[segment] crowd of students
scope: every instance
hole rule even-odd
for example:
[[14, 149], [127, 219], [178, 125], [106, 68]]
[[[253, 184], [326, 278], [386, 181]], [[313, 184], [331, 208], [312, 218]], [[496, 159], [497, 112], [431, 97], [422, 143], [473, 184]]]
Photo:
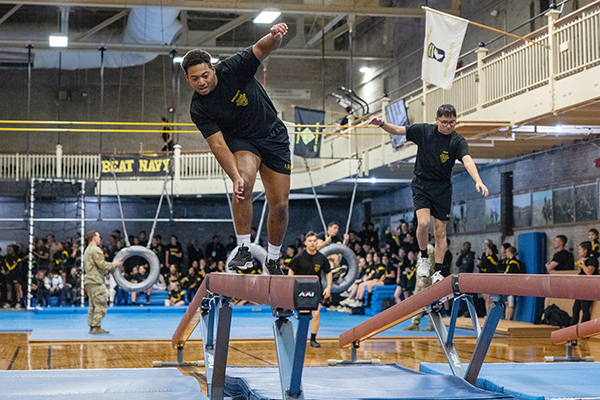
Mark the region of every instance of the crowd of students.
[[[350, 311], [354, 307], [370, 307], [373, 286], [396, 285], [394, 298], [397, 303], [411, 296], [417, 284], [416, 266], [418, 247], [415, 235], [415, 224], [411, 221], [402, 221], [392, 230], [388, 229], [380, 239], [372, 223], [364, 223], [360, 232], [350, 231], [348, 235], [339, 235], [339, 224], [333, 222], [318, 236], [318, 250], [332, 243], [344, 242], [356, 254], [358, 261], [358, 276], [346, 292], [331, 296], [331, 308], [341, 311]], [[168, 290], [168, 296], [164, 304], [175, 306], [191, 301], [206, 275], [212, 272], [225, 271], [225, 262], [230, 252], [236, 247], [235, 236], [230, 236], [224, 245], [217, 234], [202, 248], [194, 238], [185, 249], [174, 234], [166, 244], [159, 234], [151, 239], [150, 248], [156, 255], [160, 264], [160, 276], [153, 286], [145, 292], [145, 301], [149, 304], [151, 291]], [[45, 237], [36, 239], [33, 254], [33, 275], [31, 289], [38, 307], [49, 306], [51, 297], [58, 297], [58, 305], [72, 306], [80, 304], [82, 292], [81, 279], [81, 252], [79, 240], [68, 237], [58, 243], [52, 233]], [[469, 242], [464, 242], [453, 266], [453, 254], [447, 250], [440, 272], [443, 277], [448, 276], [452, 270], [459, 273], [525, 273], [525, 267], [517, 257], [517, 250], [509, 243], [497, 245], [490, 240], [484, 240], [481, 254], [477, 255]], [[27, 247], [14, 244], [8, 246], [0, 264], [0, 303], [3, 308], [22, 308], [25, 304], [24, 296], [26, 289], [29, 260]], [[567, 237], [558, 235], [553, 242], [556, 252], [546, 267], [548, 272], [579, 268], [580, 274], [597, 275], [600, 248], [597, 229], [590, 229], [589, 240], [579, 244], [577, 259], [566, 249]], [[144, 281], [149, 275], [148, 261], [142, 257], [132, 256], [124, 263], [124, 275], [132, 284]], [[130, 304], [129, 294], [118, 287], [110, 274], [106, 281], [111, 306]], [[126, 245], [121, 232], [115, 229], [103, 249], [108, 262]], [[301, 234], [285, 251], [280, 260], [281, 269], [287, 274], [289, 261], [304, 250], [304, 238]], [[329, 259], [336, 280], [342, 280], [347, 269], [340, 255], [331, 255]], [[590, 319], [591, 302], [577, 300], [574, 307], [573, 321], [579, 318], [579, 312], [583, 312], [583, 321]], [[147, 246], [149, 237], [143, 230], [137, 235], [128, 238], [131, 245]], [[511, 320], [514, 310], [514, 298], [508, 297], [505, 318]], [[246, 273], [262, 273], [262, 266], [255, 262], [255, 267]], [[487, 310], [491, 307], [490, 295], [482, 294]], [[140, 293], [131, 293], [131, 303], [137, 304]], [[433, 256], [432, 245], [429, 252]]]

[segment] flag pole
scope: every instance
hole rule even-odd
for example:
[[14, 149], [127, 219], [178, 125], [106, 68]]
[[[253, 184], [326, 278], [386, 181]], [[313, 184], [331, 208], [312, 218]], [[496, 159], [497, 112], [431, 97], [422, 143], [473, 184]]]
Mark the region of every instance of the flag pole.
[[485, 25], [468, 20], [449, 14], [439, 11], [422, 5], [422, 9], [437, 13], [442, 15], [465, 20], [470, 24], [506, 35], [534, 44], [544, 47], [548, 49], [551, 47], [524, 37], [520, 36], [501, 30]]

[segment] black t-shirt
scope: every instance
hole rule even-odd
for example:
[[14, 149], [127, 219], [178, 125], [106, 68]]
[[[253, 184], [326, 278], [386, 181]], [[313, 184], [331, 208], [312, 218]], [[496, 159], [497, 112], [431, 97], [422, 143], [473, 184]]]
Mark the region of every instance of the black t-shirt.
[[241, 138], [252, 139], [267, 138], [270, 132], [276, 129], [287, 129], [283, 123], [277, 116], [276, 110], [263, 87], [254, 77], [260, 64], [251, 47], [244, 50], [225, 60], [215, 65], [215, 69], [218, 82], [213, 91], [204, 96], [194, 91], [190, 108], [191, 118], [206, 139], [220, 130], [226, 138]]
[[[587, 266], [593, 266], [594, 268], [594, 272], [590, 275], [599, 275], [599, 263], [598, 259], [592, 256], [590, 256], [585, 260], [584, 264]], [[585, 271], [582, 268], [579, 273], [579, 275], [586, 275]]]
[[[326, 232], [322, 232], [317, 235], [317, 237], [318, 239], [324, 241], [326, 240], [327, 234]], [[337, 235], [332, 237], [331, 238], [331, 243], [341, 243], [342, 241]]]
[[414, 175], [421, 180], [426, 181], [450, 181], [451, 177], [451, 173], [456, 160], [462, 161], [463, 157], [468, 155], [468, 145], [466, 140], [455, 131], [448, 135], [441, 134], [436, 124], [415, 124], [407, 128], [406, 135], [407, 140], [414, 142], [418, 147], [414, 171]]
[[552, 261], [559, 263], [553, 270], [574, 270], [574, 263], [573, 254], [568, 251], [564, 249], [554, 254]]
[[176, 245], [169, 244], [167, 247], [167, 252], [169, 252], [169, 263], [172, 264], [180, 264], [182, 261], [183, 257], [180, 257], [175, 254], [182, 253], [183, 256], [183, 250], [182, 245], [178, 242], [177, 241]]
[[307, 250], [295, 256], [290, 262], [289, 267], [296, 275], [311, 275], [320, 276], [322, 270], [326, 274], [330, 272], [331, 268], [328, 260], [326, 256], [319, 252], [313, 255], [309, 254]]
[[479, 268], [479, 272], [482, 273], [497, 273], [498, 271], [499, 262], [497, 256], [495, 255], [489, 255], [491, 256], [487, 256], [481, 260], [481, 263]]

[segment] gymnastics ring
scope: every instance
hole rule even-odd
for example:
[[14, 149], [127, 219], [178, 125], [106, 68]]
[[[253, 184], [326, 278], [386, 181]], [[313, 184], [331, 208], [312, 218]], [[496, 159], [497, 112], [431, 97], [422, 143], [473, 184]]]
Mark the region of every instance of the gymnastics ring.
[[[248, 247], [253, 257], [257, 259], [263, 266], [262, 271], [262, 275], [268, 275], [268, 271], [264, 266], [267, 256], [267, 252], [264, 248], [259, 245], [255, 243], [251, 243]], [[230, 261], [234, 258], [237, 253], [239, 246], [233, 250], [227, 258], [226, 263], [226, 271], [224, 272], [231, 273], [237, 273], [237, 271], [229, 269], [228, 265], [229, 265]]]
[[137, 283], [132, 283], [126, 280], [120, 267], [115, 268], [113, 275], [118, 286], [128, 292], [140, 292], [145, 291], [151, 287], [157, 281], [160, 271], [160, 263], [156, 254], [151, 250], [145, 247], [137, 245], [134, 245], [120, 250], [113, 259], [124, 261], [133, 256], [138, 256], [142, 257], [148, 262], [150, 270], [148, 276], [144, 281]]
[[[331, 289], [331, 293], [341, 293], [348, 289], [354, 282], [358, 273], [358, 260], [356, 254], [348, 247], [340, 243], [335, 243], [327, 246], [320, 250], [323, 255], [327, 256], [335, 254], [341, 254], [343, 258], [345, 258], [348, 264], [348, 269], [342, 281], [333, 283]], [[327, 286], [326, 278], [322, 276], [322, 284], [324, 288]]]

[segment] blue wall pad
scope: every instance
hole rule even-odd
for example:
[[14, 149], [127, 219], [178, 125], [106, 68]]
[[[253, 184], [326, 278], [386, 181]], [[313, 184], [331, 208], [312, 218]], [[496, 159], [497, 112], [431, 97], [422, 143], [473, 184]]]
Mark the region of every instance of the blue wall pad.
[[[600, 363], [496, 363], [494, 364], [484, 364], [478, 378], [476, 386], [488, 390], [512, 395], [520, 400], [580, 399], [600, 399]], [[432, 374], [440, 374], [451, 375], [448, 364], [421, 363], [420, 371]]]
[[202, 393], [196, 378], [182, 375], [177, 368], [163, 368], [161, 369], [101, 369], [79, 370], [41, 370], [19, 371], [0, 371], [0, 399], [44, 400], [51, 399], [71, 400], [88, 399], [113, 400], [123, 399], [132, 400], [167, 400], [172, 399], [193, 400], [203, 400], [208, 398]]
[[[507, 399], [512, 397], [479, 389], [454, 376], [435, 376], [423, 374], [395, 365], [376, 366], [307, 367], [303, 369], [302, 381], [305, 399], [326, 399], [330, 400], [341, 399], [486, 399]], [[226, 379], [226, 395], [231, 396], [236, 395], [253, 400], [282, 399], [278, 368], [254, 368], [228, 367]]]
[[[32, 331], [29, 340], [34, 342], [38, 341], [99, 340], [137, 340], [141, 339], [158, 340], [171, 338], [182, 317], [186, 307], [177, 308], [180, 312], [173, 311], [174, 307], [115, 307], [109, 309], [107, 315], [102, 322], [102, 327], [110, 331], [109, 335], [89, 335], [87, 323], [87, 312], [59, 314], [43, 311], [39, 313], [27, 312], [0, 312], [0, 331]], [[253, 306], [245, 308], [233, 308], [231, 339], [273, 339], [273, 326], [274, 320], [269, 307]], [[319, 337], [324, 338], [336, 338], [342, 333], [367, 320], [370, 317], [338, 312], [322, 312]], [[404, 331], [403, 328], [411, 324], [410, 319], [377, 335], [378, 338], [387, 337], [435, 337], [435, 332]], [[474, 330], [457, 329], [456, 335], [474, 337]], [[198, 328], [192, 335], [192, 339], [202, 338]], [[428, 322], [424, 318], [421, 322], [421, 329], [425, 328]], [[297, 327], [297, 319], [291, 320]], [[138, 313], [131, 309], [142, 309]], [[154, 311], [148, 312], [142, 311], [150, 309]], [[73, 308], [66, 307], [67, 312]], [[119, 312], [119, 309], [130, 309]], [[165, 312], [158, 312], [161, 308]]]

